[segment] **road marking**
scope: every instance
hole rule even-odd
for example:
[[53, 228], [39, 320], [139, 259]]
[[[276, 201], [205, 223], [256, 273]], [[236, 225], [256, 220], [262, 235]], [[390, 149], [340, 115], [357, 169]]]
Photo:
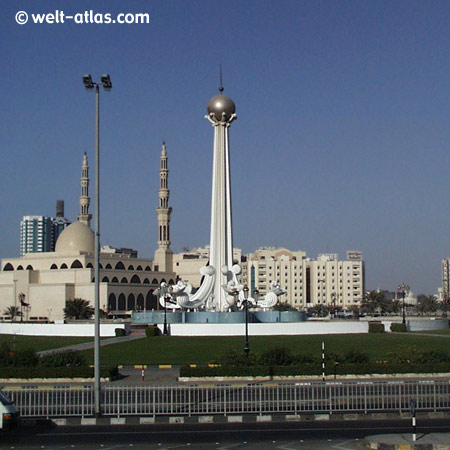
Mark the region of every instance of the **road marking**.
[[[334, 448], [338, 450], [349, 450], [348, 444], [355, 442], [355, 440], [348, 440], [335, 445], [331, 448]], [[358, 440], [357, 438], [356, 440]]]

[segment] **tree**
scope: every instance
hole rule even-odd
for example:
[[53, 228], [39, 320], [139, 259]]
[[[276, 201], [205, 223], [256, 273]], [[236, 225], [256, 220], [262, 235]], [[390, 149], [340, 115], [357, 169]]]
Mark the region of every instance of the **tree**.
[[428, 296], [424, 295], [419, 295], [417, 298], [417, 307], [418, 311], [422, 314], [427, 314], [432, 313], [437, 311], [439, 307], [436, 297], [432, 295]]
[[67, 319], [76, 319], [74, 320], [90, 319], [94, 313], [94, 308], [91, 307], [88, 301], [80, 298], [75, 298], [75, 299], [67, 301], [64, 310], [64, 317]]
[[273, 310], [278, 311], [296, 311], [296, 309], [290, 304], [285, 302], [281, 303], [282, 302], [278, 302], [275, 306], [274, 304]]
[[324, 317], [328, 316], [329, 313], [331, 308], [327, 305], [323, 304], [317, 304], [307, 309], [308, 313], [313, 315], [317, 317]]
[[22, 313], [18, 307], [14, 306], [9, 306], [4, 312], [5, 315], [9, 316], [13, 319], [15, 319], [17, 317], [21, 317], [22, 315]]
[[375, 312], [381, 310], [381, 307], [385, 301], [384, 294], [376, 290], [365, 293], [363, 299], [361, 303], [361, 311], [367, 313], [373, 316]]

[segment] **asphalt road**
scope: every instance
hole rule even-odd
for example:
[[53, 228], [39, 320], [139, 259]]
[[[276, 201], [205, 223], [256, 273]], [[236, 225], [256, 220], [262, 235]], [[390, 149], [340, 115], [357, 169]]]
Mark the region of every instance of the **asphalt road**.
[[[205, 450], [246, 449], [315, 450], [323, 449], [346, 450], [360, 450], [364, 448], [364, 437], [375, 434], [398, 433], [410, 433], [411, 429], [409, 420], [366, 420], [346, 422], [319, 422], [261, 423], [185, 425], [179, 424], [171, 425], [163, 424], [147, 426], [97, 426], [42, 428], [25, 427], [9, 433], [4, 433], [0, 436], [1, 448], [14, 450], [45, 449], [55, 450], [72, 449], [86, 449], [119, 450], [127, 448], [154, 450], [159, 449], [192, 449]], [[422, 419], [418, 425], [419, 439], [422, 433], [450, 432], [450, 424], [448, 420]]]

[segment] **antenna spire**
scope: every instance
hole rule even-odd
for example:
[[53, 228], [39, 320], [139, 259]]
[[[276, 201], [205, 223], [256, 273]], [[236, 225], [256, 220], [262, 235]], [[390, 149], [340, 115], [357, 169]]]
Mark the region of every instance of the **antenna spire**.
[[224, 90], [222, 79], [222, 66], [220, 63], [220, 82], [219, 91], [221, 94]]

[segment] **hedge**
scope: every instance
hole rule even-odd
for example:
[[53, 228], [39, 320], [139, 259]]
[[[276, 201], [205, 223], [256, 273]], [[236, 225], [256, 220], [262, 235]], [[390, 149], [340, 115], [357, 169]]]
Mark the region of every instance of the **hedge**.
[[[196, 367], [184, 366], [180, 368], [180, 377], [207, 377], [230, 376], [279, 376], [322, 375], [322, 365], [317, 363], [312, 364], [281, 366], [220, 366], [214, 367], [204, 366]], [[330, 362], [326, 364], [325, 371], [326, 375], [332, 375], [335, 373], [341, 375], [384, 374], [411, 373], [445, 373], [450, 372], [450, 362], [442, 363], [413, 363], [409, 364], [389, 362], [371, 363], [342, 363], [342, 364]]]
[[391, 323], [390, 330], [393, 332], [407, 332], [407, 328], [406, 324], [402, 323]]
[[145, 333], [147, 337], [151, 337], [158, 336], [160, 335], [160, 331], [156, 325], [152, 326], [145, 329]]
[[385, 325], [379, 322], [369, 322], [369, 330], [368, 328], [369, 333], [384, 333], [385, 331]]

